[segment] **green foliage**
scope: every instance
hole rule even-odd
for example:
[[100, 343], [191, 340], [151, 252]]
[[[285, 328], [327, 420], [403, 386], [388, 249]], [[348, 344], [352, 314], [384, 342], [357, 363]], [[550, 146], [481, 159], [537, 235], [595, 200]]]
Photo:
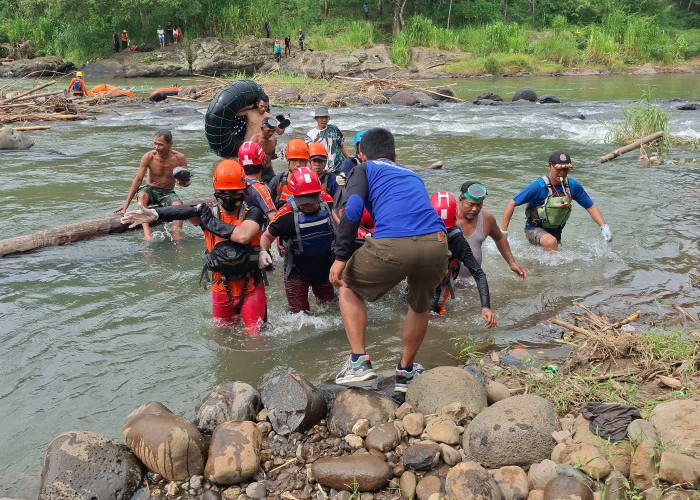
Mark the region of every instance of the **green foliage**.
[[405, 32], [404, 32], [394, 37], [391, 49], [391, 59], [398, 67], [406, 67], [410, 61], [410, 56], [408, 42]]
[[475, 0], [471, 1], [454, 3], [452, 12], [455, 26], [462, 24], [482, 25], [498, 21], [502, 19], [502, 17], [498, 3], [492, 2], [485, 0]]
[[672, 141], [669, 132], [670, 115], [653, 102], [650, 89], [643, 91], [641, 103], [629, 107], [623, 110], [623, 121], [608, 125], [608, 133], [605, 140], [612, 144], [629, 144], [643, 137], [662, 130], [666, 134], [658, 141], [658, 152], [663, 153], [670, 148]]
[[581, 56], [576, 38], [571, 32], [563, 30], [557, 30], [556, 27], [554, 33], [549, 36], [535, 40], [532, 47], [534, 55], [543, 60], [553, 61], [567, 66], [572, 65], [579, 61]]
[[501, 65], [497, 58], [490, 54], [484, 61], [484, 67], [487, 73], [494, 75], [498, 75], [501, 71]]

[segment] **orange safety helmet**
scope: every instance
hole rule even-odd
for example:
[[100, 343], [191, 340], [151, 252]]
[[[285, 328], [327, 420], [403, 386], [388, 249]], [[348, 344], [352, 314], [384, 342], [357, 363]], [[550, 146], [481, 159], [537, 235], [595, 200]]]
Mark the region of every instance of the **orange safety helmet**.
[[457, 202], [452, 194], [445, 192], [437, 192], [431, 196], [430, 201], [431, 205], [436, 211], [445, 224], [447, 230], [456, 225], [457, 213]]
[[309, 160], [309, 153], [307, 145], [302, 139], [297, 138], [289, 141], [285, 149], [285, 159], [302, 159]]
[[313, 170], [308, 167], [300, 167], [291, 173], [288, 183], [294, 196], [301, 196], [321, 193], [322, 189], [318, 176]]
[[308, 149], [309, 157], [319, 156], [328, 157], [328, 155], [324, 145], [319, 142], [313, 142], [308, 145]]
[[240, 146], [238, 153], [238, 159], [242, 166], [261, 165], [265, 158], [265, 153], [259, 143], [252, 141], [247, 141]]
[[247, 185], [243, 168], [238, 161], [227, 159], [222, 161], [216, 166], [213, 177], [213, 186], [215, 190], [236, 190], [245, 189]]
[[300, 32], [304, 31], [300, 28], [299, 31]]

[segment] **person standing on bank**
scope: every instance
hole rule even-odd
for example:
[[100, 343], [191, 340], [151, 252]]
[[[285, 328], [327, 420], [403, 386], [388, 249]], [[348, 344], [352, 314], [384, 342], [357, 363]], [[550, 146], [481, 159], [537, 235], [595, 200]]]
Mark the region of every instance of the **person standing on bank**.
[[304, 52], [304, 44], [305, 36], [303, 32], [303, 29], [300, 28], [299, 30], [298, 41], [300, 49], [300, 51]]
[[326, 170], [334, 176], [339, 172], [344, 159], [351, 157], [344, 143], [345, 141], [343, 134], [337, 126], [329, 123], [329, 115], [327, 106], [320, 106], [315, 109], [314, 118], [318, 124], [308, 132], [305, 138], [305, 142], [309, 144], [316, 142], [322, 143], [328, 155]]
[[[458, 210], [456, 223], [463, 229], [463, 236], [469, 245], [476, 260], [481, 267], [483, 259], [482, 245], [487, 237], [491, 237], [494, 241], [498, 250], [513, 272], [517, 275], [519, 280], [525, 280], [527, 276], [526, 269], [516, 263], [507, 239], [500, 229], [493, 215], [489, 212], [483, 209], [484, 201], [487, 194], [487, 188], [474, 180], [463, 183], [460, 189], [459, 201], [457, 205]], [[461, 267], [458, 277], [471, 277], [470, 271], [465, 267]]]
[[270, 38], [270, 21], [271, 20], [267, 19], [266, 20], [263, 27], [266, 34], [266, 38]]
[[[134, 196], [138, 193], [138, 202], [146, 208], [151, 204], [161, 206], [182, 205], [182, 202], [174, 190], [175, 183], [185, 187], [190, 185], [190, 173], [187, 169], [187, 160], [183, 154], [172, 149], [173, 140], [170, 130], [161, 129], [155, 133], [153, 141], [153, 149], [142, 156], [139, 167], [124, 204], [115, 209], [114, 213], [126, 212]], [[179, 239], [182, 226], [182, 220], [176, 220], [173, 224], [173, 239]], [[148, 223], [143, 223], [144, 240], [151, 240], [151, 231]], [[140, 186], [147, 173], [147, 180], [146, 185]]]
[[247, 208], [244, 202], [247, 188], [243, 168], [237, 161], [228, 159], [221, 161], [216, 167], [213, 177], [214, 195], [218, 204], [212, 208], [203, 203], [196, 206], [174, 206], [151, 209], [140, 203], [138, 210], [125, 213], [121, 220], [122, 224], [130, 224], [131, 228], [139, 224], [147, 225], [157, 220], [171, 221], [189, 219], [192, 224], [200, 226], [204, 234], [206, 248], [204, 272], [212, 271], [212, 316], [216, 325], [222, 327], [243, 320], [247, 333], [257, 335], [267, 322], [266, 296], [262, 270], [273, 262], [269, 255], [262, 255], [259, 251], [259, 246], [264, 216], [258, 207]]
[[120, 48], [120, 42], [118, 34], [116, 31], [114, 31], [112, 37], [113, 49], [115, 53], [118, 53]]
[[280, 64], [281, 56], [281, 46], [280, 42], [278, 38], [275, 38], [273, 47], [274, 51], [275, 61]]
[[[336, 234], [335, 259], [329, 275], [331, 284], [340, 288], [339, 299], [341, 313], [351, 351], [335, 380], [339, 384], [349, 384], [377, 377], [365, 349], [365, 332], [367, 324], [366, 301], [376, 301], [407, 277], [408, 283], [408, 309], [402, 332], [403, 345], [401, 358], [396, 366], [395, 391], [406, 392], [408, 384], [424, 369], [413, 360], [426, 335], [429, 317], [429, 306], [436, 288], [447, 272], [449, 254], [445, 225], [431, 205], [428, 193], [420, 176], [401, 165], [397, 165], [394, 138], [390, 131], [382, 128], [371, 128], [361, 138], [361, 150], [368, 160], [352, 169], [346, 185], [348, 197]], [[356, 251], [357, 231], [366, 206], [375, 223], [373, 238], [368, 238]]]
[[123, 30], [121, 34], [121, 44], [122, 50], [126, 50], [129, 47], [130, 41], [127, 31], [128, 30]]
[[364, 2], [363, 6], [364, 16], [365, 14], [365, 19], [368, 19], [369, 15], [369, 6], [367, 2]]
[[540, 245], [548, 251], [557, 251], [561, 238], [562, 231], [570, 215], [572, 209], [571, 204], [572, 199], [587, 210], [594, 222], [600, 226], [603, 238], [607, 242], [612, 241], [612, 234], [600, 211], [588, 195], [581, 184], [568, 177], [568, 173], [573, 167], [569, 153], [558, 151], [550, 155], [548, 165], [549, 173], [534, 181], [514, 197], [508, 201], [504, 210], [501, 226], [501, 231], [506, 234], [516, 206], [527, 203], [525, 233], [529, 242], [534, 245]]
[[162, 27], [163, 26], [159, 25], [157, 31], [157, 35], [160, 47], [160, 48], [164, 48], [165, 46], [165, 32]]
[[284, 40], [285, 50], [285, 57], [290, 57], [291, 55], [291, 38], [288, 34], [288, 36], [286, 36]]

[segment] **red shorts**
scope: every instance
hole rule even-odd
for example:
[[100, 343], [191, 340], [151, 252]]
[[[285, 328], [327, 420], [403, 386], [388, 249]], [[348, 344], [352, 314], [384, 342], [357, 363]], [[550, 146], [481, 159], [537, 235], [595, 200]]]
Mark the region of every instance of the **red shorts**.
[[[267, 320], [266, 296], [264, 283], [261, 282], [253, 291], [249, 292], [245, 295], [240, 315], [246, 328], [246, 332], [250, 334], [258, 334]], [[239, 317], [235, 313], [234, 308], [226, 293], [220, 293], [212, 290], [212, 314], [214, 322], [217, 326], [225, 327], [238, 323]], [[240, 305], [240, 297], [233, 297], [235, 306]]]
[[285, 286], [285, 290], [289, 306], [289, 312], [296, 313], [302, 311], [308, 312], [310, 308], [308, 297], [309, 286], [310, 287], [320, 303], [330, 302], [336, 300], [335, 291], [334, 287], [328, 282], [316, 285], [312, 285], [305, 281], [295, 274], [292, 274], [284, 279]]

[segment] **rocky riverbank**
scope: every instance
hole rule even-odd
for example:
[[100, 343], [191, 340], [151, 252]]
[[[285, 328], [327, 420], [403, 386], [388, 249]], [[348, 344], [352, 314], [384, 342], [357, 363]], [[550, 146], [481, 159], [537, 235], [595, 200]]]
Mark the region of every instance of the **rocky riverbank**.
[[[635, 316], [613, 323], [589, 312], [583, 326], [573, 326], [579, 337], [566, 342], [577, 345], [561, 368], [551, 364], [542, 369], [523, 353], [492, 353], [471, 364], [431, 368], [415, 379], [405, 395], [393, 392], [393, 377], [383, 378], [366, 388], [349, 388], [331, 384], [313, 385], [297, 372], [278, 375], [258, 390], [242, 381], [223, 381], [201, 405], [193, 422], [173, 413], [158, 402], [149, 402], [134, 410], [124, 421], [124, 444], [101, 435], [76, 430], [60, 435], [48, 447], [39, 499], [237, 499], [297, 499], [544, 500], [619, 500], [625, 498], [677, 500], [695, 498], [700, 482], [700, 353], [686, 359], [660, 360], [628, 323]], [[700, 332], [682, 334], [694, 353]], [[559, 400], [568, 389], [570, 396], [566, 401]], [[523, 359], [513, 367], [512, 359]], [[583, 387], [593, 382], [595, 389]]]
[[[459, 51], [449, 51], [424, 47], [410, 47], [410, 61], [406, 68], [401, 68], [392, 63], [389, 46], [377, 45], [367, 49], [293, 52], [291, 57], [282, 58], [280, 64], [274, 61], [270, 43], [268, 39], [248, 38], [237, 41], [211, 37], [196, 39], [187, 44], [177, 44], [158, 49], [144, 45], [135, 50], [122, 51], [108, 58], [93, 60], [83, 66], [78, 67], [58, 57], [43, 57], [28, 59], [21, 59], [0, 64], [0, 77], [47, 76], [63, 75], [80, 68], [89, 81], [136, 77], [180, 77], [192, 75], [220, 76], [238, 73], [273, 72], [278, 71], [285, 74], [304, 75], [314, 78], [331, 78], [335, 76], [416, 78], [421, 79], [460, 77], [448, 70], [448, 66], [469, 56]], [[651, 74], [659, 72], [700, 73], [700, 60], [692, 60], [683, 65], [666, 65], [651, 63], [629, 68], [623, 72], [633, 74]], [[610, 74], [610, 70], [572, 67], [554, 74], [582, 76]], [[530, 73], [514, 73], [495, 76], [525, 76]], [[489, 74], [471, 76], [494, 76]]]

